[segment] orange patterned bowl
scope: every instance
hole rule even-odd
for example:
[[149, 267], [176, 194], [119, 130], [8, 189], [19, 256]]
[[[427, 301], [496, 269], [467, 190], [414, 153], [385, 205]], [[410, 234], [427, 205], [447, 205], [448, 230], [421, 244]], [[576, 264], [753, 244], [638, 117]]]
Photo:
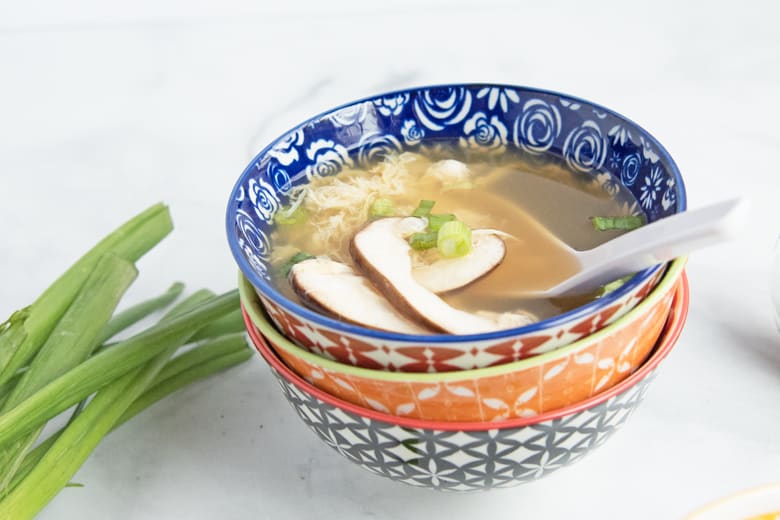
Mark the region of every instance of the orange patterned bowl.
[[[536, 480], [573, 463], [607, 441], [639, 406], [660, 364], [676, 344], [686, 319], [689, 291], [684, 275], [675, 297], [667, 323], [649, 358], [638, 370], [612, 388], [574, 405], [531, 417], [513, 419], [501, 422], [437, 422], [393, 416], [343, 401], [311, 385], [288, 368], [259, 334], [253, 334], [254, 345], [276, 377], [286, 398], [303, 422], [325, 443], [347, 459], [370, 472], [402, 483], [444, 491], [473, 491], [509, 487]], [[246, 322], [251, 332], [255, 330], [250, 321]]]
[[322, 358], [296, 345], [277, 331], [263, 312], [252, 285], [242, 276], [239, 281], [242, 302], [247, 318], [250, 335], [262, 334], [291, 369], [318, 388], [347, 402], [397, 416], [438, 421], [497, 421], [540, 414], [576, 403], [608, 389], [625, 379], [643, 363], [656, 343], [670, 310], [673, 296], [680, 282], [686, 260], [682, 258], [671, 263], [663, 279], [641, 303], [616, 322], [574, 343], [550, 352], [515, 362], [486, 368], [438, 373], [403, 373], [361, 368]]

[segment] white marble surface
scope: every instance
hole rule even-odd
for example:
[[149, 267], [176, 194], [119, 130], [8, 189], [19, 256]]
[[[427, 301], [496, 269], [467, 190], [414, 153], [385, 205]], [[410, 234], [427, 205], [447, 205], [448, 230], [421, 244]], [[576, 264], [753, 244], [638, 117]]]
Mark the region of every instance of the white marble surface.
[[269, 518], [277, 519], [416, 518], [676, 518], [723, 494], [780, 480], [780, 337], [773, 323], [768, 280], [770, 259], [780, 227], [778, 155], [780, 148], [780, 34], [775, 2], [586, 2], [524, 3], [507, 1], [459, 2], [405, 0], [380, 4], [355, 0], [261, 5], [245, 0], [217, 3], [176, 0], [115, 3], [81, 0], [72, 2], [1, 2], [0, 16], [0, 316], [26, 304], [83, 251], [122, 220], [159, 199], [169, 203], [177, 226], [173, 236], [140, 263], [141, 276], [128, 294], [127, 303], [151, 295], [175, 279], [221, 291], [234, 286], [235, 269], [223, 234], [223, 212], [231, 185], [256, 150], [302, 118], [357, 97], [398, 87], [463, 80], [504, 82], [550, 88], [602, 103], [634, 119], [664, 142], [684, 173], [691, 208], [739, 194], [753, 201], [752, 223], [739, 241], [694, 254], [688, 268], [692, 289], [691, 315], [679, 345], [666, 362], [641, 408], [610, 442], [579, 463], [535, 483], [508, 490], [453, 496], [406, 487], [368, 474], [323, 445], [294, 415], [259, 358], [223, 377], [199, 384], [154, 407], [106, 439], [75, 477], [85, 488], [64, 490], [40, 516], [48, 519]]

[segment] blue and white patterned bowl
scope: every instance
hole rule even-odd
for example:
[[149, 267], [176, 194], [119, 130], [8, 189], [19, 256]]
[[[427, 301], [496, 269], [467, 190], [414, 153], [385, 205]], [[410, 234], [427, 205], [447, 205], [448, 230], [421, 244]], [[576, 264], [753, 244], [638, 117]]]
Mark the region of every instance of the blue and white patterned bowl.
[[[631, 121], [599, 105], [565, 95], [524, 87], [482, 84], [456, 84], [409, 89], [370, 97], [323, 113], [299, 125], [272, 142], [256, 156], [237, 181], [229, 200], [226, 218], [228, 241], [239, 268], [257, 289], [264, 304], [291, 318], [276, 325], [302, 346], [349, 364], [355, 356], [338, 357], [338, 352], [325, 351], [322, 343], [307, 343], [306, 338], [339, 337], [371, 354], [372, 368], [405, 370], [395, 349], [403, 345], [428, 346], [434, 354], [437, 348], [453, 348], [478, 353], [444, 369], [473, 368], [510, 361], [481, 352], [512, 350], [507, 347], [528, 336], [551, 338], [537, 354], [580, 339], [570, 331], [588, 329], [582, 325], [592, 322], [597, 328], [616, 320], [640, 300], [660, 274], [660, 265], [642, 271], [612, 294], [561, 315], [520, 328], [466, 336], [444, 335], [417, 336], [377, 331], [341, 322], [310, 310], [286, 298], [271, 283], [269, 260], [272, 246], [270, 239], [275, 212], [286, 203], [291, 188], [315, 177], [337, 174], [344, 166], [366, 166], [388, 154], [405, 150], [441, 152], [447, 148], [460, 155], [513, 153], [531, 161], [558, 162], [588, 181], [614, 192], [621, 184], [632, 192], [649, 222], [685, 210], [685, 191], [680, 173], [668, 153], [649, 133]], [[285, 323], [296, 323], [300, 330], [285, 329]], [[611, 309], [608, 320], [600, 319], [606, 309]], [[442, 369], [434, 362], [427, 370]]]
[[610, 389], [574, 405], [536, 416], [519, 418], [500, 422], [452, 422], [430, 421], [396, 416], [348, 403], [311, 385], [285, 365], [254, 326], [248, 312], [243, 316], [254, 346], [272, 369], [286, 398], [302, 420], [324, 442], [350, 461], [375, 474], [412, 485], [446, 491], [472, 491], [513, 486], [535, 480], [573, 463], [605, 442], [626, 420], [641, 402], [660, 364], [676, 344], [686, 319], [689, 299], [687, 279], [683, 274], [664, 330], [648, 360], [628, 378]]

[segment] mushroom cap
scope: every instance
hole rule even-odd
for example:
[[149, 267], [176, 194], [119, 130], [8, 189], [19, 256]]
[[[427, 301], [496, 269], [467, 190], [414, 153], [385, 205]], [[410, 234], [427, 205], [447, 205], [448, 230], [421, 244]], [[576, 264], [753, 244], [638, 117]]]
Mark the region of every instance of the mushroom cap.
[[409, 334], [430, 334], [429, 330], [408, 319], [395, 309], [371, 284], [366, 278], [357, 273], [348, 265], [323, 257], [316, 257], [295, 264], [290, 271], [289, 280], [294, 291], [306, 305], [324, 314], [358, 325], [376, 329]]

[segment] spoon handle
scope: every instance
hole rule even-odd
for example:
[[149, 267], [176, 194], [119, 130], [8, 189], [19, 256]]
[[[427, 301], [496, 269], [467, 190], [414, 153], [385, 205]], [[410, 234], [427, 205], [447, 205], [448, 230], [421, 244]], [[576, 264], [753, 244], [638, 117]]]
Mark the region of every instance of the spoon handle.
[[732, 199], [694, 210], [682, 212], [656, 221], [622, 235], [595, 248], [579, 253], [582, 270], [573, 280], [570, 289], [580, 288], [584, 282], [593, 288], [660, 263], [666, 262], [695, 250], [736, 237], [743, 227], [748, 213], [748, 203], [743, 199]]

